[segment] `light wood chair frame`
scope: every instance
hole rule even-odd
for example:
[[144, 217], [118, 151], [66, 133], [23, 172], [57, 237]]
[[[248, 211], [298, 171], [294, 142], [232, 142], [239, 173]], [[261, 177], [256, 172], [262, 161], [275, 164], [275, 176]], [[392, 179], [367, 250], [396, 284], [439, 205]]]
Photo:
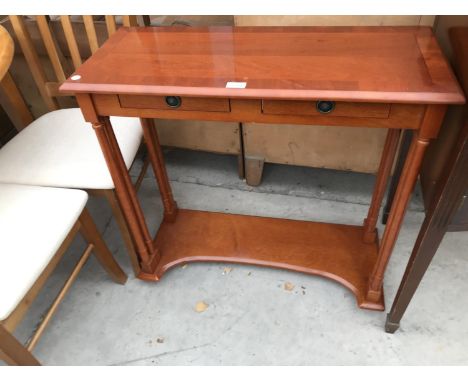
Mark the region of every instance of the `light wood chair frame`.
[[[121, 284], [125, 284], [127, 277], [113, 257], [98, 231], [86, 207], [47, 266], [14, 310], [7, 318], [0, 322], [0, 359], [4, 359], [10, 365], [40, 365], [39, 361], [31, 354], [33, 350], [58, 307], [93, 251], [99, 262], [114, 281]], [[67, 250], [79, 231], [87, 243], [86, 248], [45, 315], [25, 345], [21, 344], [12, 334], [21, 321], [35, 299]]]
[[[9, 16], [13, 28], [36, 85], [49, 111], [59, 110], [58, 96], [71, 96], [57, 92], [60, 85], [66, 78], [67, 74], [65, 69], [66, 61], [50, 28], [48, 16], [41, 15], [35, 16], [38, 28], [56, 77], [55, 81], [49, 81], [47, 77], [22, 16]], [[111, 208], [122, 235], [123, 240], [130, 257], [134, 273], [138, 274], [140, 270], [140, 263], [137, 255], [114, 189], [85, 189], [89, 194], [106, 198]], [[9, 73], [7, 73], [0, 85], [0, 89], [4, 94], [8, 94], [9, 102], [15, 109], [20, 124], [24, 127], [33, 121], [32, 115], [25, 103], [21, 94]], [[62, 15], [60, 19], [73, 64], [75, 69], [82, 64], [82, 59], [70, 16]], [[99, 47], [93, 15], [86, 15], [82, 17], [91, 53], [95, 52]], [[149, 166], [150, 160], [146, 157], [135, 184], [136, 190], [140, 187]], [[117, 30], [116, 17], [107, 15], [105, 20], [109, 37]], [[138, 26], [138, 16], [122, 16], [123, 26]], [[144, 24], [149, 26], [149, 18], [144, 16]]]

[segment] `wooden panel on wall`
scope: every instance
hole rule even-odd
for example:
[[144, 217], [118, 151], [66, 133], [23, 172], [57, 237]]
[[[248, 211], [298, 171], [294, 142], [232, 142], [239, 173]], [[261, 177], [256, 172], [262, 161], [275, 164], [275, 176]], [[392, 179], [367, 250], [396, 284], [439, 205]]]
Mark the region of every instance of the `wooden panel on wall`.
[[197, 150], [237, 155], [241, 153], [241, 149], [239, 127], [239, 123], [227, 123], [219, 122], [197, 121], [167, 120], [156, 120], [156, 124], [160, 139], [162, 145], [173, 147], [181, 147], [193, 150]]
[[358, 15], [348, 16], [318, 15], [311, 16], [306, 15], [286, 16], [264, 16], [260, 15], [252, 16], [234, 16], [236, 26], [288, 26], [292, 25], [301, 26], [389, 26], [420, 25], [433, 26], [435, 18], [435, 16], [429, 16], [413, 15], [409, 16], [403, 15], [394, 16], [388, 15], [368, 15], [362, 16]]
[[246, 155], [263, 158], [267, 162], [299, 165], [346, 170], [368, 173], [372, 173], [376, 171], [386, 133], [386, 129], [354, 128], [331, 127], [327, 126], [283, 125], [245, 124], [243, 129], [244, 135], [244, 150]]
[[150, 17], [151, 21], [151, 25], [156, 26], [224, 26], [230, 26], [234, 24], [234, 16], [230, 15], [154, 15]]

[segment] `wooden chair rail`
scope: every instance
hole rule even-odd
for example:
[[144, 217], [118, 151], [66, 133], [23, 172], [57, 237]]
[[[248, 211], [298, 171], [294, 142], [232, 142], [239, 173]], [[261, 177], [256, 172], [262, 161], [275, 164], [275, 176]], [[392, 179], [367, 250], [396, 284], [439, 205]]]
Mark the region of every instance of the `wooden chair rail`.
[[[31, 353], [57, 309], [93, 251], [103, 267], [114, 281], [121, 284], [125, 284], [127, 277], [120, 267], [115, 261], [99, 233], [89, 213], [85, 208], [61, 245], [49, 263], [17, 306], [7, 318], [0, 322], [0, 354], [9, 364], [28, 365], [38, 365], [39, 363]], [[54, 270], [76, 236], [79, 231], [87, 243], [86, 248], [67, 279], [42, 320], [32, 335], [23, 347], [11, 334], [20, 322], [49, 277]]]
[[79, 273], [90, 256], [94, 248], [94, 244], [89, 244], [86, 249], [83, 253], [75, 267], [70, 275], [66, 281], [44, 317], [35, 331], [25, 344], [28, 351], [32, 351], [35, 347], [38, 341], [42, 335], [50, 320], [65, 296], [68, 291], [73, 284], [77, 277]]

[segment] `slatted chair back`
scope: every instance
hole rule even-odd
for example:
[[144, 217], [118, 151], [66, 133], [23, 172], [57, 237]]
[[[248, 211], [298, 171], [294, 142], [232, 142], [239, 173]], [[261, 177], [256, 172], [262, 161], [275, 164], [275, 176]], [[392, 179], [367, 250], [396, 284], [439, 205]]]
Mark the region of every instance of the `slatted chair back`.
[[[46, 52], [51, 64], [55, 78], [51, 79], [47, 78], [44, 68], [27, 27], [23, 16], [10, 16], [10, 20], [18, 41], [28, 64], [34, 80], [42, 98], [50, 111], [59, 109], [59, 105], [56, 98], [67, 95], [59, 93], [58, 89], [62, 82], [70, 75], [72, 71], [80, 66], [84, 58], [83, 52], [79, 48], [80, 45], [75, 33], [76, 23], [67, 15], [60, 16], [60, 22], [73, 66], [71, 67], [59, 45], [51, 27], [49, 16], [40, 15], [35, 17], [40, 36], [44, 44]], [[110, 36], [117, 30], [116, 16], [105, 16], [105, 21], [97, 21], [90, 15], [81, 16], [87, 38], [89, 49], [91, 54], [95, 52], [99, 47], [99, 43], [98, 36], [96, 32], [96, 23], [105, 23], [107, 31], [107, 35]], [[122, 24], [125, 26], [138, 26], [138, 17], [133, 15], [122, 16]], [[145, 25], [149, 25], [149, 17], [145, 16], [143, 19]]]

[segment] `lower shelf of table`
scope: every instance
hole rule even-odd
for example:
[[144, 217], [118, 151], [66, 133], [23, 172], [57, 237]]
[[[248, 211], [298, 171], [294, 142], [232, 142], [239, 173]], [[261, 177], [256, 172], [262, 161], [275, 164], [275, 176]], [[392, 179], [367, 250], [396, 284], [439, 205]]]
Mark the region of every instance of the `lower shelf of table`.
[[366, 301], [368, 278], [374, 266], [378, 253], [378, 243], [367, 244], [362, 241], [363, 227], [357, 226], [312, 222], [190, 210], [180, 209], [174, 222], [163, 222], [155, 238], [155, 245], [161, 254], [161, 259], [154, 274], [141, 273], [140, 279], [156, 281], [170, 268], [188, 262], [226, 262], [259, 265], [292, 270], [325, 277], [336, 281], [347, 287], [355, 294], [359, 307], [376, 310], [384, 310], [384, 301], [376, 302]]

